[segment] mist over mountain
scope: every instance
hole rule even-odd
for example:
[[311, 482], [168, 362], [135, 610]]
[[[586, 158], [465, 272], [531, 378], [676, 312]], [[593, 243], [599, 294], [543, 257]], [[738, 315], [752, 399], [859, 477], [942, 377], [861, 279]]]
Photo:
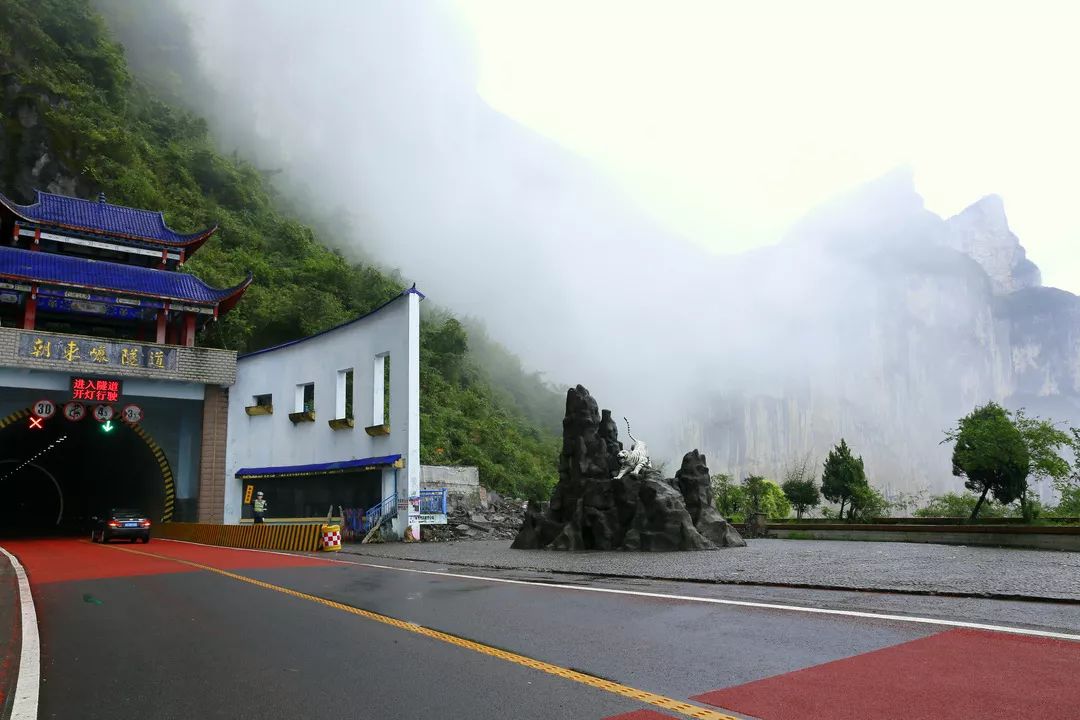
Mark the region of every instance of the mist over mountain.
[[898, 170], [815, 212], [794, 228], [784, 243], [736, 260], [739, 276], [750, 278], [739, 331], [732, 335], [729, 351], [739, 357], [764, 359], [756, 368], [749, 362], [726, 377], [716, 377], [705, 397], [684, 425], [681, 445], [702, 447], [715, 464], [739, 475], [751, 472], [779, 473], [783, 466], [807, 453], [820, 459], [842, 435], [865, 457], [868, 472], [878, 484], [894, 492], [927, 488], [934, 493], [957, 488], [960, 482], [950, 475], [950, 447], [940, 445], [942, 431], [977, 404], [992, 400], [1059, 420], [1080, 420], [1080, 297], [1039, 283], [1039, 272], [1009, 229], [1001, 198], [985, 197], [954, 217], [945, 220], [925, 210], [909, 173]]
[[[986, 197], [952, 219], [927, 212], [908, 171], [893, 172], [806, 216], [779, 244], [737, 256], [717, 257], [663, 230], [587, 163], [488, 107], [476, 93], [476, 73], [465, 34], [446, 5], [322, 2], [318, 12], [298, 3], [253, 4], [236, 0], [199, 0], [185, 5], [199, 75], [209, 85], [184, 99], [209, 118], [227, 150], [235, 149], [275, 174], [303, 212], [336, 229], [335, 245], [352, 255], [373, 257], [415, 281], [438, 303], [481, 320], [492, 335], [561, 386], [582, 382], [617, 416], [626, 415], [657, 455], [669, 461], [695, 446], [706, 453], [712, 472], [779, 474], [784, 466], [808, 453], [819, 462], [842, 435], [864, 459], [873, 483], [894, 490], [956, 488], [941, 433], [975, 405], [992, 399], [1062, 419], [1080, 420], [1080, 304], [1074, 295], [1040, 285], [1040, 274], [1010, 230], [1001, 199]], [[137, 71], [156, 56], [144, 38], [169, 38], [168, 16], [149, 11], [136, 23], [116, 23]]]

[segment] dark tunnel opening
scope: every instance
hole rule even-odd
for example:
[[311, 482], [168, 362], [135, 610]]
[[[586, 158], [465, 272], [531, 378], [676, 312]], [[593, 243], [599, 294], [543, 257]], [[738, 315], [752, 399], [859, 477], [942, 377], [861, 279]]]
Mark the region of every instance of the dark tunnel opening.
[[75, 423], [55, 416], [46, 421], [36, 420], [42, 427], [34, 427], [36, 418], [25, 417], [0, 430], [0, 536], [15, 537], [82, 534], [89, 532], [90, 518], [114, 508], [131, 508], [141, 510], [155, 522], [160, 522], [166, 505], [164, 473], [150, 446], [133, 428], [121, 422], [104, 425], [89, 417]]

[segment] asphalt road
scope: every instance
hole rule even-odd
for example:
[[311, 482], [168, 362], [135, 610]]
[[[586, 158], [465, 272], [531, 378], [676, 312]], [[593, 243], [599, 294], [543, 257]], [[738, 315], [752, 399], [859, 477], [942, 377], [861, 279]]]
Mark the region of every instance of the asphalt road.
[[367, 556], [447, 563], [478, 568], [526, 569], [556, 573], [576, 573], [616, 577], [639, 577], [735, 584], [789, 585], [846, 589], [882, 589], [904, 593], [942, 594], [1057, 599], [1080, 602], [1080, 553], [1045, 550], [958, 546], [921, 543], [751, 539], [747, 547], [708, 552], [631, 553], [579, 552], [574, 553], [511, 549], [507, 540], [351, 545], [346, 550]]
[[[4, 542], [26, 566], [37, 604], [43, 648], [40, 718], [594, 718], [755, 717], [771, 720], [787, 718], [1075, 718], [1080, 696], [1074, 677], [1080, 662], [1080, 642], [880, 617], [924, 613], [926, 621], [972, 614], [997, 624], [1076, 634], [1080, 607], [980, 600], [893, 598], [884, 594], [869, 607], [863, 594], [688, 586], [658, 581], [604, 582], [518, 571], [487, 571], [488, 577], [460, 577], [464, 570], [421, 564], [343, 556], [328, 559], [225, 549], [162, 541], [104, 547], [74, 540]], [[952, 609], [952, 602], [968, 603], [963, 614]]]

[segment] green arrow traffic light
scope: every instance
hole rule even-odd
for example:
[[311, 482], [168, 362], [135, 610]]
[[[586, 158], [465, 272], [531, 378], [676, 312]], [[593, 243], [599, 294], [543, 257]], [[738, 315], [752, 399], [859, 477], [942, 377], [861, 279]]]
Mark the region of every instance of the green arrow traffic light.
[[113, 430], [114, 426], [112, 421], [104, 421], [101, 425], [103, 432], [109, 433]]

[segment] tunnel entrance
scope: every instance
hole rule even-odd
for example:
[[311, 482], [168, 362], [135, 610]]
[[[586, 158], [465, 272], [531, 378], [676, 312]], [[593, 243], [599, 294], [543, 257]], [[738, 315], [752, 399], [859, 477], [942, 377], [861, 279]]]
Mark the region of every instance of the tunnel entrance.
[[8, 417], [0, 432], [0, 536], [66, 535], [88, 533], [91, 517], [115, 507], [139, 509], [156, 523], [172, 512], [172, 479], [167, 460], [141, 428], [120, 422], [102, 424], [89, 417], [75, 423], [56, 416], [44, 421], [31, 417], [28, 409]]

